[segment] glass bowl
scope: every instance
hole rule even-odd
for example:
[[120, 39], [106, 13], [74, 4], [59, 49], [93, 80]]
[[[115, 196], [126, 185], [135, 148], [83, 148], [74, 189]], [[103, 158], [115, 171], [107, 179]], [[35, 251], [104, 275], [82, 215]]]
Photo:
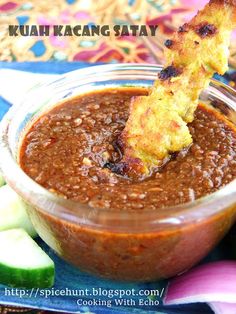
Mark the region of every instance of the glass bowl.
[[[236, 217], [236, 179], [215, 193], [190, 203], [167, 208], [163, 211], [153, 211], [133, 212], [102, 209], [98, 210], [83, 204], [64, 199], [48, 191], [36, 183], [22, 171], [17, 162], [19, 146], [27, 125], [43, 113], [60, 102], [80, 94], [100, 89], [125, 86], [129, 88], [134, 86], [145, 87], [150, 87], [162, 67], [154, 65], [130, 64], [117, 64], [115, 65], [101, 65], [74, 71], [62, 76], [57, 80], [36, 86], [25, 96], [20, 105], [12, 107], [1, 123], [0, 144], [0, 166], [7, 183], [27, 202], [29, 215], [40, 237], [56, 252], [67, 261], [90, 273], [117, 280], [136, 281], [151, 281], [171, 277], [188, 269], [198, 262], [219, 242], [235, 221]], [[236, 94], [234, 90], [218, 81], [212, 80], [210, 85], [201, 95], [201, 102], [206, 103], [218, 110], [236, 125]]]

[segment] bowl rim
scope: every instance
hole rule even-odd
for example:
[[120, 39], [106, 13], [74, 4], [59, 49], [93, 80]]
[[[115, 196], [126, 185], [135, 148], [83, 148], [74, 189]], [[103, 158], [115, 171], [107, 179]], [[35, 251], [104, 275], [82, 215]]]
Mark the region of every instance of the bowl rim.
[[[158, 226], [164, 228], [168, 225], [170, 227], [175, 227], [187, 223], [193, 223], [199, 220], [204, 219], [225, 210], [226, 208], [236, 203], [236, 179], [215, 192], [191, 202], [186, 203], [175, 206], [166, 207], [164, 211], [147, 210], [137, 211], [125, 211], [106, 209], [95, 209], [86, 204], [86, 205], [66, 199], [56, 194], [49, 191], [30, 178], [20, 167], [11, 154], [7, 144], [8, 129], [13, 118], [20, 109], [20, 104], [16, 106], [12, 106], [8, 112], [4, 117], [0, 125], [0, 166], [7, 183], [28, 202], [39, 209], [39, 200], [41, 203], [40, 210], [48, 214], [67, 221], [71, 223], [95, 227], [99, 229], [103, 228], [105, 224], [95, 222], [99, 216], [99, 221], [105, 222], [109, 228], [108, 220], [110, 223], [118, 220], [122, 224], [111, 230], [123, 231], [128, 228], [123, 228], [122, 222], [126, 222], [131, 221], [135, 224], [142, 222], [148, 223], [149, 227], [157, 228]], [[120, 70], [144, 70], [158, 71], [162, 66], [154, 64], [125, 63], [119, 64], [105, 64], [91, 66], [69, 72], [61, 75], [59, 79], [55, 78], [39, 84], [30, 90], [26, 97], [29, 97], [33, 93], [56, 83], [64, 78], [69, 80], [74, 78], [74, 76], [79, 77], [86, 75], [100, 74]], [[227, 90], [235, 100], [235, 112], [236, 110], [236, 90], [217, 80], [212, 79], [213, 84], [220, 86]], [[26, 195], [23, 189], [31, 191], [32, 195]], [[16, 177], [18, 182], [13, 182]], [[32, 189], [26, 188], [32, 185]], [[35, 196], [35, 200], [31, 199]], [[5, 170], [8, 169], [9, 173]], [[40, 196], [38, 199], [37, 194]], [[41, 206], [44, 206], [43, 210]]]

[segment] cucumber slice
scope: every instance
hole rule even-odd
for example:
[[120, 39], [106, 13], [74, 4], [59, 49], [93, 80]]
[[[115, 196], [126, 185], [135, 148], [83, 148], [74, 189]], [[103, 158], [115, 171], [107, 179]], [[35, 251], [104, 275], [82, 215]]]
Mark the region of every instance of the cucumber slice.
[[14, 287], [25, 288], [49, 288], [54, 284], [55, 268], [54, 263], [50, 258], [38, 245], [23, 229], [13, 229], [0, 232], [0, 283]]
[[0, 187], [4, 185], [5, 183], [5, 181], [2, 175], [1, 174], [0, 172]]
[[8, 185], [0, 187], [0, 231], [16, 228], [22, 228], [26, 230], [34, 238], [37, 234], [27, 214], [26, 209], [26, 205], [20, 197]]

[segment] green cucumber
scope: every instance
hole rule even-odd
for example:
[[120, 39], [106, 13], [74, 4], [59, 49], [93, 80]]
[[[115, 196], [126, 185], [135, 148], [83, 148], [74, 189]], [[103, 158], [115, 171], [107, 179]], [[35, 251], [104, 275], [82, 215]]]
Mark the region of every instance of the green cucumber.
[[0, 232], [0, 283], [6, 285], [19, 288], [48, 288], [54, 285], [55, 269], [54, 263], [51, 259], [25, 231], [24, 229], [13, 229]]
[[0, 172], [0, 187], [4, 185], [5, 183], [5, 181], [2, 175], [1, 174]]
[[14, 190], [11, 189], [9, 185], [5, 185], [0, 188], [0, 231], [16, 228], [22, 228], [26, 230], [32, 237], [36, 236], [37, 234], [30, 220], [26, 211], [26, 205], [23, 201]]

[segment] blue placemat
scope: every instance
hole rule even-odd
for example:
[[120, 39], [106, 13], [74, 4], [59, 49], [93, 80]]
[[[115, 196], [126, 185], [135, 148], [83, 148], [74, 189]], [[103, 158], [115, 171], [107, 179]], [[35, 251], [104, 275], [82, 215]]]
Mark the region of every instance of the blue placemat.
[[[45, 290], [22, 291], [8, 288], [0, 285], [0, 304], [4, 304], [26, 306], [44, 309], [69, 312], [92, 313], [100, 314], [131, 313], [143, 314], [147, 313], [172, 314], [182, 313], [191, 314], [210, 314], [212, 312], [208, 306], [204, 304], [165, 307], [161, 303], [161, 298], [145, 297], [138, 295], [140, 291], [154, 290], [158, 289], [160, 292], [166, 287], [167, 281], [141, 284], [125, 283], [118, 283], [94, 277], [82, 272], [63, 261], [54, 254], [50, 248], [39, 239], [38, 242], [43, 249], [50, 255], [55, 262], [56, 266], [56, 281], [53, 289]], [[37, 73], [47, 73], [60, 74], [87, 66], [91, 66], [91, 64], [77, 62], [71, 63], [42, 62], [10, 63], [6, 63], [0, 62], [0, 68], [5, 68], [29, 71]], [[116, 305], [114, 298], [110, 298], [101, 295], [97, 296], [93, 295], [79, 296], [87, 289], [88, 294], [93, 294], [93, 290], [98, 291], [100, 287], [103, 294], [112, 293], [118, 289], [118, 291], [124, 290], [126, 294], [132, 289], [137, 295], [131, 297], [125, 296], [120, 300], [128, 300], [133, 299], [134, 302], [127, 301], [131, 304]], [[231, 232], [215, 251], [208, 256], [206, 260], [216, 260], [220, 258], [231, 258], [235, 253], [225, 249], [235, 234]], [[7, 111], [11, 105], [0, 97], [0, 119]], [[93, 305], [85, 306], [79, 305], [84, 300], [92, 300]], [[65, 291], [68, 296], [56, 295], [59, 291]], [[157, 304], [159, 300], [160, 304], [153, 305], [154, 301]], [[20, 293], [24, 295], [19, 296]]]

